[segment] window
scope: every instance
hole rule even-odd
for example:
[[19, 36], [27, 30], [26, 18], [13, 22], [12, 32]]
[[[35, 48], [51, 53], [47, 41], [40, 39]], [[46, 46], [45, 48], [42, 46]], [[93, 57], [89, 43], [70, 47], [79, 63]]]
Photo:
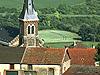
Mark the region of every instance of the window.
[[29, 26], [28, 27], [28, 34], [34, 34], [34, 28], [36, 28], [32, 25], [31, 25]]
[[54, 75], [54, 69], [53, 68], [49, 68], [49, 70], [48, 75]]
[[34, 26], [32, 26], [32, 34], [34, 34]]
[[28, 34], [30, 34], [30, 26], [28, 26]]
[[10, 69], [14, 69], [14, 64], [10, 64]]
[[6, 75], [18, 75], [18, 71], [6, 71]]
[[28, 66], [28, 70], [32, 70], [32, 65], [30, 63]]

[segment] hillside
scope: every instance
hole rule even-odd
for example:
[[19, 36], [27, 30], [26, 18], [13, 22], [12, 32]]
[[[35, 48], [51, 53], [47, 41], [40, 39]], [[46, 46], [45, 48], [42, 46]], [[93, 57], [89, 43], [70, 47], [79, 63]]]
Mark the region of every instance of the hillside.
[[45, 43], [54, 43], [54, 42], [58, 43], [61, 42], [59, 43], [64, 42], [72, 42], [76, 41], [77, 38], [81, 38], [75, 33], [69, 32], [68, 31], [54, 30], [42, 30], [40, 31], [39, 32], [39, 37], [45, 41]]
[[[78, 34], [66, 31], [56, 30], [40, 30], [39, 33], [39, 38], [44, 40], [45, 44], [45, 46], [47, 46], [57, 48], [64, 48], [64, 46], [68, 46], [72, 45], [74, 41], [80, 41], [82, 40], [77, 40], [81, 38]], [[100, 42], [94, 42], [86, 41], [82, 41], [83, 44], [87, 47], [91, 48], [93, 44], [95, 46]]]
[[[83, 3], [86, 1], [84, 0], [34, 0], [34, 5], [35, 3], [36, 8], [51, 8], [49, 7], [55, 8], [56, 7], [60, 4], [74, 5], [81, 4], [79, 3]], [[15, 8], [19, 8], [17, 9], [22, 8], [23, 0], [0, 0], [0, 7], [5, 7], [9, 8], [7, 7], [12, 8], [12, 7]]]

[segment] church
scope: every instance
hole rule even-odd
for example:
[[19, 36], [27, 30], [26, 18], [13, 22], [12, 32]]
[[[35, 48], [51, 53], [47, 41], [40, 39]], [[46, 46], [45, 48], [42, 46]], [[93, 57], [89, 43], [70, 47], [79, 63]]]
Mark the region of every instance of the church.
[[0, 46], [0, 75], [62, 75], [70, 66], [70, 58], [68, 54], [68, 48], [47, 48], [43, 47], [43, 40], [42, 42], [39, 38], [38, 31], [38, 26], [39, 20], [37, 12], [36, 12], [34, 7], [33, 0], [24, 0], [23, 10], [22, 11], [19, 17], [20, 31], [19, 35], [18, 35], [9, 43], [9, 47], [4, 46]]

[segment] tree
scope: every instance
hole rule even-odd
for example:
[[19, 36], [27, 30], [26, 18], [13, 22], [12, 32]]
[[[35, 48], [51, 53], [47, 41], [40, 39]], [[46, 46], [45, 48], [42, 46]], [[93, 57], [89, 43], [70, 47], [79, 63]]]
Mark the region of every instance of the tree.
[[82, 38], [83, 41], [90, 41], [91, 40], [90, 38], [91, 34], [90, 36], [91, 30], [91, 29], [90, 25], [86, 24], [83, 24], [80, 28], [78, 33]]
[[97, 51], [96, 58], [95, 57], [96, 61], [100, 61], [100, 42], [96, 47]]
[[96, 47], [97, 51], [98, 49], [97, 53], [100, 54], [100, 42]]

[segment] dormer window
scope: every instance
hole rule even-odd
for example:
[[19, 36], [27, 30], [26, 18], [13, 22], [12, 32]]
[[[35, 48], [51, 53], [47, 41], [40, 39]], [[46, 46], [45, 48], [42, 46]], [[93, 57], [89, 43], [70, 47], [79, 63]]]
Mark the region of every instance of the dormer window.
[[34, 34], [34, 27], [35, 29], [34, 25], [29, 25], [28, 28], [28, 34]]

